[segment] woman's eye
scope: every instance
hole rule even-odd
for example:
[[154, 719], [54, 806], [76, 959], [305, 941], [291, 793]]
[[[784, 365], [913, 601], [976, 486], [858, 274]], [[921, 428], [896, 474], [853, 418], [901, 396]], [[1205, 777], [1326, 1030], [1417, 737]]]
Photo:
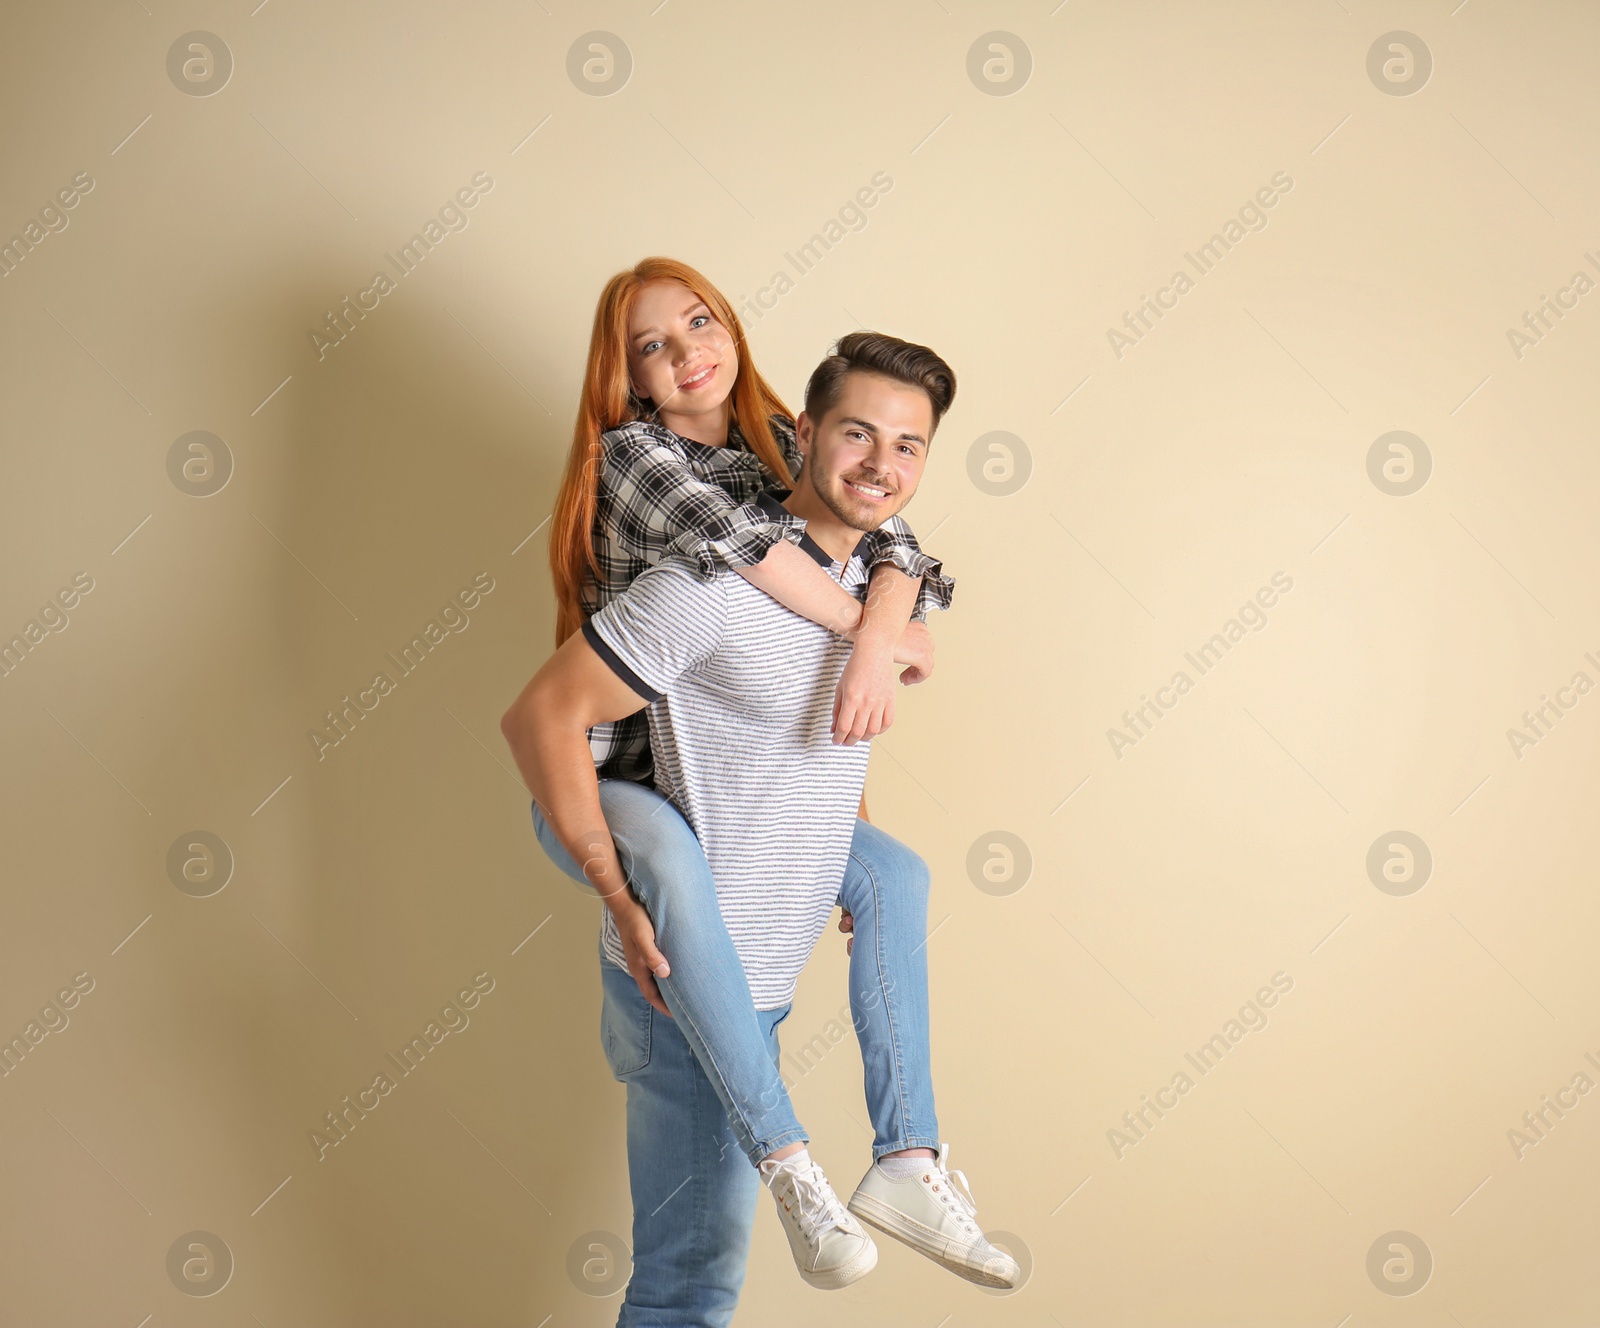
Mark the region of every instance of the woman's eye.
[[691, 320], [691, 327], [697, 329], [711, 321], [708, 315], [700, 315]]
[[653, 341], [644, 345], [640, 350], [640, 354], [647, 355], [651, 353], [656, 349], [660, 347], [663, 343], [659, 341]]

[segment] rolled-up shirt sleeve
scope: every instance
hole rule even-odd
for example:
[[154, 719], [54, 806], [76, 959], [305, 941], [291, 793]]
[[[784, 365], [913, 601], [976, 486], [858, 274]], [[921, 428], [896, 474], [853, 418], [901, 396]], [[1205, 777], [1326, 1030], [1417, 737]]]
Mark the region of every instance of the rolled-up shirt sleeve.
[[921, 581], [912, 616], [913, 620], [922, 621], [931, 608], [948, 609], [952, 601], [955, 580], [942, 572], [942, 563], [922, 551], [910, 527], [897, 515], [889, 518], [879, 528], [868, 535], [865, 560], [869, 570], [886, 561], [908, 576]]
[[672, 449], [651, 437], [632, 436], [606, 441], [601, 482], [615, 497], [613, 528], [615, 540], [633, 556], [652, 563], [668, 552], [690, 560], [708, 580], [723, 569], [758, 564], [781, 538], [798, 545], [805, 523], [785, 512], [766, 510], [754, 503], [738, 504], [723, 489], [698, 477]]

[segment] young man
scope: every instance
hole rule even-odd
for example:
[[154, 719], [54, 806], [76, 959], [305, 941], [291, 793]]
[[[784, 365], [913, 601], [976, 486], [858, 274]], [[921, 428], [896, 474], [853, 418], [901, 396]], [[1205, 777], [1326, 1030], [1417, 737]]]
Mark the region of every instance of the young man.
[[[692, 561], [669, 554], [562, 644], [507, 714], [502, 727], [569, 874], [595, 883], [619, 927], [640, 923], [602, 813], [586, 729], [649, 706], [657, 786], [680, 810], [705, 848], [722, 917], [774, 1063], [777, 1028], [790, 1009], [797, 980], [836, 902], [855, 825], [870, 745], [831, 741], [832, 697], [851, 646], [732, 574], [703, 579]], [[757, 1176], [732, 1145], [718, 1097], [674, 1019], [662, 1019], [641, 978], [603, 962], [603, 1041], [613, 1073], [627, 1085], [629, 1171], [634, 1203], [634, 1270], [619, 1325], [642, 1313], [652, 1322], [726, 1323], [742, 1286]], [[865, 535], [904, 507], [917, 489], [934, 429], [954, 392], [954, 375], [932, 351], [878, 333], [848, 335], [812, 377], [796, 434], [806, 462], [782, 507], [806, 523], [800, 544], [846, 588], [859, 592], [867, 574], [856, 552]], [[814, 1287], [843, 1287], [874, 1267], [877, 1249], [855, 1214], [972, 1281], [1014, 1286], [1016, 1263], [983, 1239], [962, 1173], [944, 1170], [945, 1149], [917, 1148], [874, 1164], [845, 1209], [798, 1136], [761, 1162], [803, 1277]], [[910, 1054], [926, 1057], [926, 1006], [905, 1035]]]

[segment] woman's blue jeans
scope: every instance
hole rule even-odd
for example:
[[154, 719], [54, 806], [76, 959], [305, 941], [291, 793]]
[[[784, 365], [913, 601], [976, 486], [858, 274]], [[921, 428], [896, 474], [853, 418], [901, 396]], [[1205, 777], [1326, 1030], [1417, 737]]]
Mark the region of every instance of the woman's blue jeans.
[[[789, 1143], [809, 1140], [794, 1111], [770, 1042], [773, 1012], [755, 1011], [744, 971], [717, 905], [715, 885], [699, 841], [676, 807], [658, 791], [630, 780], [605, 779], [599, 782], [600, 803], [628, 884], [647, 909], [671, 973], [657, 982], [675, 1026], [722, 1106], [735, 1140], [752, 1164]], [[940, 1146], [931, 1077], [926, 940], [930, 875], [921, 857], [873, 825], [858, 818], [838, 901], [854, 917], [849, 999], [863, 1063], [866, 1103], [874, 1131], [872, 1159], [903, 1149]], [[541, 843], [557, 866], [587, 889], [593, 889], [534, 804], [531, 814]], [[791, 1059], [806, 1073], [833, 1046], [819, 1029]], [[666, 1024], [645, 1000], [632, 977], [602, 958], [602, 966], [626, 978], [658, 1031]], [[615, 1033], [602, 1024], [609, 1057]]]

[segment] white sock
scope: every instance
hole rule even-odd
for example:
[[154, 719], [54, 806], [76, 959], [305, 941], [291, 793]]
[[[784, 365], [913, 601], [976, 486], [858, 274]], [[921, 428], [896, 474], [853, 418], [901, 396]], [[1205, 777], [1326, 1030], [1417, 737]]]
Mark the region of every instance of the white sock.
[[799, 1150], [782, 1159], [775, 1161], [770, 1157], [762, 1160], [761, 1167], [769, 1171], [788, 1166], [803, 1167], [810, 1162], [808, 1149], [803, 1145]]
[[911, 1177], [928, 1168], [937, 1159], [915, 1156], [886, 1156], [879, 1159], [876, 1165], [882, 1169], [886, 1175], [895, 1180], [901, 1180]]

